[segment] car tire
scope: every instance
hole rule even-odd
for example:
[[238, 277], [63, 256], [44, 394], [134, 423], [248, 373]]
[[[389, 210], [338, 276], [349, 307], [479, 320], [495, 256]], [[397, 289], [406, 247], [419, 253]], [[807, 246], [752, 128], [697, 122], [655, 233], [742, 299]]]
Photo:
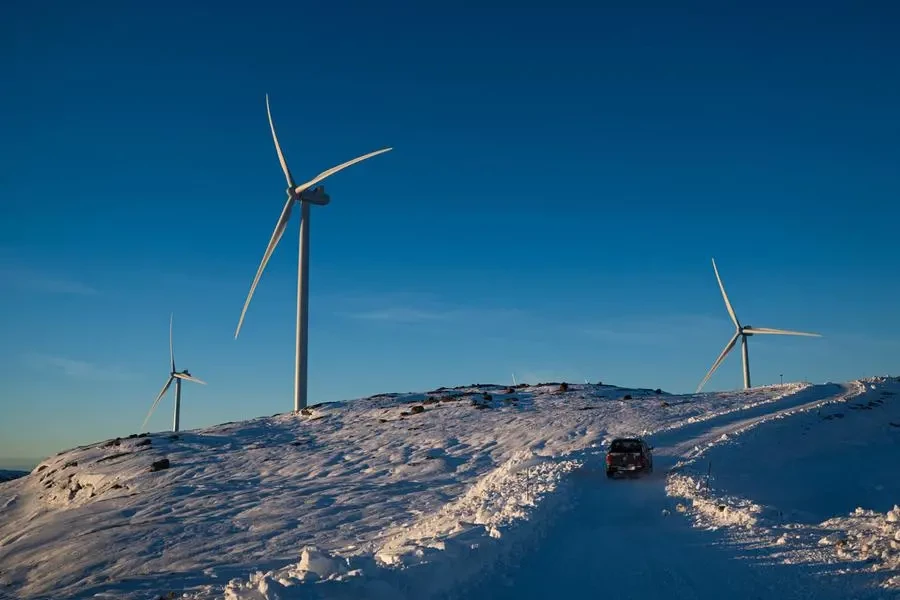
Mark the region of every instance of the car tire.
[[606, 473], [607, 477], [609, 478], [613, 478], [615, 474], [615, 471], [611, 470], [607, 470]]

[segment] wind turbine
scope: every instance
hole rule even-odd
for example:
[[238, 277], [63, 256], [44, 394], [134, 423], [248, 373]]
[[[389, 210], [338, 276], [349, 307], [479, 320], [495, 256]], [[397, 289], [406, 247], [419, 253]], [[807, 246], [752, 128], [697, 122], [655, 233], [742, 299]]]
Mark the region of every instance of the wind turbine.
[[736, 328], [736, 332], [712, 366], [697, 388], [697, 394], [717, 369], [736, 344], [737, 340], [741, 339], [743, 366], [744, 388], [747, 389], [751, 388], [748, 349], [748, 337], [759, 334], [807, 336], [812, 337], [821, 337], [821, 334], [766, 328], [757, 328], [746, 325], [741, 325], [727, 295], [713, 258], [712, 262], [715, 274], [728, 312]]
[[192, 376], [187, 369], [180, 372], [176, 371], [173, 344], [173, 313], [170, 317], [170, 357], [171, 371], [168, 379], [154, 402], [141, 427], [142, 431], [159, 403], [168, 390], [174, 380], [175, 384], [175, 400], [173, 424], [173, 431], [178, 433], [180, 424], [181, 381], [190, 381], [201, 384], [206, 384], [206, 382]]
[[313, 187], [328, 177], [348, 167], [380, 154], [390, 151], [393, 148], [384, 148], [358, 157], [324, 171], [312, 179], [301, 185], [296, 185], [288, 166], [277, 137], [270, 109], [268, 95], [265, 96], [269, 123], [278, 158], [287, 181], [287, 199], [253, 281], [248, 295], [242, 310], [235, 334], [237, 340], [249, 304], [266, 265], [285, 231], [294, 204], [299, 202], [301, 209], [299, 236], [298, 282], [295, 351], [294, 404], [294, 412], [299, 411], [307, 406], [308, 336], [308, 304], [310, 204], [324, 206], [330, 202], [330, 197], [326, 194], [323, 186]]

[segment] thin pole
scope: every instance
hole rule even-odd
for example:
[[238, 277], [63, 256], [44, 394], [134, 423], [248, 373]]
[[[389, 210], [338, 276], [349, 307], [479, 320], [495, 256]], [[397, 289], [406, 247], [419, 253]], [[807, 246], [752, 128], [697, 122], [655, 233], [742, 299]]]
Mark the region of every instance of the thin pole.
[[742, 335], [742, 351], [743, 365], [744, 387], [746, 389], [750, 389], [751, 385], [750, 380], [749, 355], [748, 354], [748, 344], [746, 335]]
[[175, 402], [173, 426], [173, 431], [178, 433], [180, 424], [180, 414], [181, 392], [181, 388], [182, 380], [179, 378], [175, 378]]
[[301, 216], [299, 236], [298, 277], [297, 306], [296, 339], [295, 350], [294, 411], [299, 411], [307, 406], [308, 343], [308, 293], [309, 271], [309, 230], [310, 210], [308, 202], [300, 200], [301, 208]]

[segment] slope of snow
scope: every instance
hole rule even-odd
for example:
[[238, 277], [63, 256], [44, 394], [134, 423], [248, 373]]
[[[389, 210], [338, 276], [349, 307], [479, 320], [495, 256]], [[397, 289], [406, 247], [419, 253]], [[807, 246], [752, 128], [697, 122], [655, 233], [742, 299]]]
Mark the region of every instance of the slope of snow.
[[[363, 598], [388, 600], [398, 598], [426, 598], [451, 594], [483, 573], [490, 565], [516, 553], [521, 546], [533, 543], [537, 533], [536, 528], [509, 528], [520, 519], [545, 520], [551, 511], [559, 508], [566, 496], [558, 489], [562, 476], [580, 465], [579, 461], [538, 459], [530, 452], [522, 451], [476, 482], [464, 495], [411, 525], [392, 528], [375, 546], [374, 556], [368, 553], [337, 557], [312, 546], [303, 549], [299, 562], [274, 571], [254, 573], [247, 581], [231, 580], [225, 590], [225, 597], [231, 600], [252, 600], [308, 598], [313, 592], [299, 584], [316, 582], [316, 597], [348, 599]], [[189, 595], [192, 599], [219, 597], [218, 590], [208, 589]]]
[[[0, 589], [21, 598], [62, 597], [144, 598], [174, 592], [194, 598], [278, 599], [317, 597], [428, 598], [473, 586], [498, 565], [512, 564], [550, 530], [583, 486], [576, 474], [591, 473], [603, 442], [616, 435], [667, 435], [674, 453], [688, 454], [710, 425], [815, 401], [835, 392], [827, 387], [791, 384], [730, 393], [679, 396], [604, 386], [578, 385], [561, 392], [557, 385], [444, 389], [424, 394], [395, 394], [317, 406], [300, 415], [285, 414], [187, 432], [124, 438], [78, 448], [44, 461], [29, 476], [0, 486]], [[169, 467], [152, 471], [152, 463], [167, 459]]]
[[[598, 444], [611, 435], [645, 432], [775, 399], [803, 388], [797, 384], [735, 393], [680, 397], [605, 386], [573, 386], [563, 394], [555, 384], [507, 390], [493, 386], [375, 397], [314, 407], [301, 416], [286, 414], [173, 435], [164, 433], [113, 440], [64, 452], [43, 462], [28, 476], [0, 487], [0, 584], [24, 598], [54, 595], [106, 593], [124, 599], [187, 589], [220, 596], [233, 578], [245, 582], [287, 569], [307, 580], [299, 563], [302, 549], [313, 546], [315, 555], [338, 556], [347, 567], [315, 576], [323, 580], [350, 571], [349, 558], [378, 568], [430, 561], [435, 549], [464, 537], [470, 547], [493, 539], [529, 513], [571, 467], [565, 456]], [[166, 458], [171, 467], [151, 473], [151, 464]]]
[[747, 423], [701, 446], [670, 475], [666, 488], [670, 496], [684, 500], [679, 509], [692, 514], [698, 524], [705, 527], [727, 527], [733, 535], [769, 550], [770, 557], [784, 563], [848, 563], [847, 569], [879, 573], [883, 587], [900, 589], [900, 470], [900, 380], [875, 378], [856, 383], [831, 403], [808, 407]]

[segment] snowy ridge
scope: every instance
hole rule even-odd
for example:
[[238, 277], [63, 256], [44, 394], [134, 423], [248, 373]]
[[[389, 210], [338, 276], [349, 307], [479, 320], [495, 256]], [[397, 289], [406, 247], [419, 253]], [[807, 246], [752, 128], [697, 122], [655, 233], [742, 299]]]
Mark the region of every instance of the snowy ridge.
[[[717, 486], [716, 463], [739, 457], [735, 453], [743, 441], [741, 437], [762, 424], [789, 418], [782, 429], [791, 433], [791, 442], [799, 444], [797, 433], [809, 431], [826, 423], [839, 423], [842, 438], [827, 434], [809, 438], [809, 445], [820, 446], [840, 445], [843, 437], [866, 450], [874, 428], [893, 440], [895, 456], [877, 453], [866, 458], [885, 471], [890, 480], [900, 453], [900, 402], [895, 401], [900, 390], [900, 380], [881, 377], [851, 382], [842, 393], [827, 399], [738, 424], [717, 438], [695, 449], [667, 478], [666, 492], [669, 496], [687, 501], [676, 506], [678, 511], [689, 513], [699, 526], [711, 528], [725, 527], [744, 531], [740, 535], [758, 545], [773, 547], [773, 556], [787, 563], [820, 563], [846, 561], [858, 563], [869, 570], [889, 574], [882, 587], [900, 589], [900, 508], [896, 505], [884, 513], [858, 507], [847, 515], [815, 522], [805, 510], [762, 504]], [[784, 443], [779, 431], [767, 428], [759, 434], [763, 441], [756, 445], [773, 447], [773, 457], [757, 457], [760, 461], [773, 460], [772, 469], [777, 469], [779, 443]], [[857, 456], [853, 455], [846, 461], [847, 468], [852, 469]], [[718, 457], [702, 462], [712, 451], [719, 451]], [[900, 484], [889, 490], [900, 498]], [[837, 406], [835, 410], [822, 414], [822, 408]], [[846, 414], [852, 411], [856, 412], [852, 421]], [[808, 460], [809, 450], [800, 449]], [[841, 467], [835, 467], [836, 475], [841, 475]], [[806, 522], [793, 522], [797, 518], [805, 518]], [[804, 486], [802, 478], [795, 486]]]
[[812, 387], [795, 383], [737, 392], [680, 396], [611, 386], [550, 384], [512, 388], [482, 385], [413, 394], [392, 394], [311, 407], [301, 415], [284, 414], [171, 435], [163, 433], [114, 439], [64, 452], [43, 462], [28, 476], [0, 486], [0, 587], [24, 599], [50, 597], [98, 597], [130, 600], [175, 592], [193, 598], [276, 599], [320, 597], [427, 598], [460, 589], [535, 540], [567, 502], [567, 489], [585, 458], [612, 436], [671, 431], [749, 408], [802, 400]]

